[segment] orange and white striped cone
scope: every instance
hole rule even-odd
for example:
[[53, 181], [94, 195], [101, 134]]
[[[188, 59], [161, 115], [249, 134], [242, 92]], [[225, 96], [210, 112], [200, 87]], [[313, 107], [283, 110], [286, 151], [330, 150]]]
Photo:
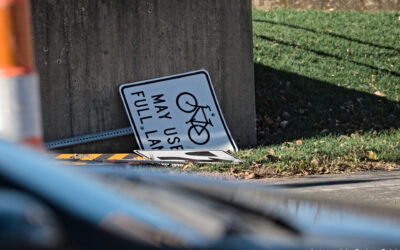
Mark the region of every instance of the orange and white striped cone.
[[35, 69], [34, 62], [32, 31], [30, 8], [30, 0], [0, 0], [0, 138], [14, 142], [27, 144], [39, 148], [43, 148], [43, 136], [41, 114], [39, 82], [38, 76]]

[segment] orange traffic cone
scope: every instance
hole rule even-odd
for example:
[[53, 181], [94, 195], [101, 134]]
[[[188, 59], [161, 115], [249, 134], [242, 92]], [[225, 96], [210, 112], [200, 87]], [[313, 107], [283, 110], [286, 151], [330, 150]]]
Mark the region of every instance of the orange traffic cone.
[[30, 0], [0, 0], [0, 137], [10, 141], [32, 145], [41, 148], [43, 144], [39, 84], [38, 76], [35, 72], [30, 9]]

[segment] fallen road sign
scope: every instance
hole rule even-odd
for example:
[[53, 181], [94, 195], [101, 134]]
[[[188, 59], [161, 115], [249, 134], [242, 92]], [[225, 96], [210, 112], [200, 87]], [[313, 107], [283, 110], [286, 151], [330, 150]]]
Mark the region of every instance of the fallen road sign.
[[206, 164], [223, 162], [240, 163], [240, 159], [234, 157], [228, 153], [223, 151], [191, 150], [185, 150], [181, 151], [173, 150], [135, 150], [134, 153], [116, 153], [112, 154], [108, 153], [101, 153], [95, 154], [91, 153], [87, 154], [77, 153], [64, 153], [55, 155], [55, 159], [68, 162], [80, 163], [77, 165], [81, 165], [84, 163], [94, 163], [92, 164], [101, 163], [107, 164], [113, 163], [151, 165], [181, 165], [190, 162], [201, 164], [204, 163]]
[[177, 162], [185, 163], [189, 162], [198, 163], [217, 163], [224, 162], [239, 163], [242, 161], [234, 157], [228, 153], [223, 151], [217, 150], [213, 150], [209, 151], [205, 150], [179, 150], [181, 151], [173, 150], [135, 150], [134, 153], [138, 155], [142, 156], [150, 160], [167, 163], [172, 161]]
[[192, 72], [149, 80], [120, 85], [120, 94], [140, 149], [149, 150], [180, 150], [195, 149], [214, 150], [237, 151], [237, 147], [232, 137], [224, 119], [213, 88], [209, 74], [206, 70], [201, 70]]

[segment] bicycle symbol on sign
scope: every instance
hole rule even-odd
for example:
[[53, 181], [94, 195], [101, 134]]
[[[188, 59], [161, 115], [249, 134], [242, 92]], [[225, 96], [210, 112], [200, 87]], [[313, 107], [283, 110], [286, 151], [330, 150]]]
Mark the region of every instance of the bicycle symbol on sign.
[[210, 138], [210, 134], [208, 130], [207, 131], [207, 126], [213, 126], [212, 122], [207, 116], [205, 110], [211, 111], [211, 108], [208, 106], [204, 106], [198, 105], [198, 102], [196, 98], [193, 94], [187, 92], [183, 92], [177, 96], [176, 103], [180, 110], [186, 113], [193, 113], [193, 114], [189, 121], [186, 122], [186, 124], [191, 124], [191, 125], [188, 131], [188, 135], [190, 140], [194, 143], [199, 145], [203, 145], [207, 143]]

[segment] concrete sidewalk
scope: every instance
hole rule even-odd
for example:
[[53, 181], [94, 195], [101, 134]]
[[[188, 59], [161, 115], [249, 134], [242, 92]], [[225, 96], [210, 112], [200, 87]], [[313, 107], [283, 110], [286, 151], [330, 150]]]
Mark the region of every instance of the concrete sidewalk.
[[276, 187], [293, 194], [300, 194], [307, 197], [361, 203], [400, 209], [400, 171], [378, 171], [376, 172], [368, 172], [351, 174], [345, 175], [337, 174], [318, 176], [312, 176], [296, 178], [268, 179], [254, 181], [258, 184], [271, 184]]
[[89, 164], [86, 168], [109, 174], [125, 177], [135, 173], [136, 170], [146, 170], [150, 173], [159, 171], [178, 176], [188, 176], [202, 178], [209, 180], [220, 181], [225, 181], [242, 184], [248, 184], [251, 186], [264, 188], [275, 188], [281, 191], [300, 196], [304, 198], [328, 200], [334, 201], [356, 203], [363, 205], [400, 209], [400, 170], [392, 171], [382, 171], [366, 172], [346, 174], [334, 174], [315, 176], [275, 178], [252, 180], [237, 179], [231, 175], [224, 173], [216, 173], [189, 171], [178, 171], [165, 168], [142, 166], [133, 166], [122, 165], [117, 168], [104, 165], [100, 168], [93, 168]]
[[314, 176], [299, 177], [272, 178], [253, 180], [237, 179], [228, 174], [220, 173], [188, 172], [176, 172], [172, 171], [171, 174], [196, 176], [200, 177], [209, 178], [222, 181], [229, 181], [276, 188], [282, 191], [296, 195], [300, 195], [305, 198], [337, 201], [341, 201], [373, 206], [400, 209], [400, 170], [392, 171], [376, 171], [346, 174], [334, 174]]

